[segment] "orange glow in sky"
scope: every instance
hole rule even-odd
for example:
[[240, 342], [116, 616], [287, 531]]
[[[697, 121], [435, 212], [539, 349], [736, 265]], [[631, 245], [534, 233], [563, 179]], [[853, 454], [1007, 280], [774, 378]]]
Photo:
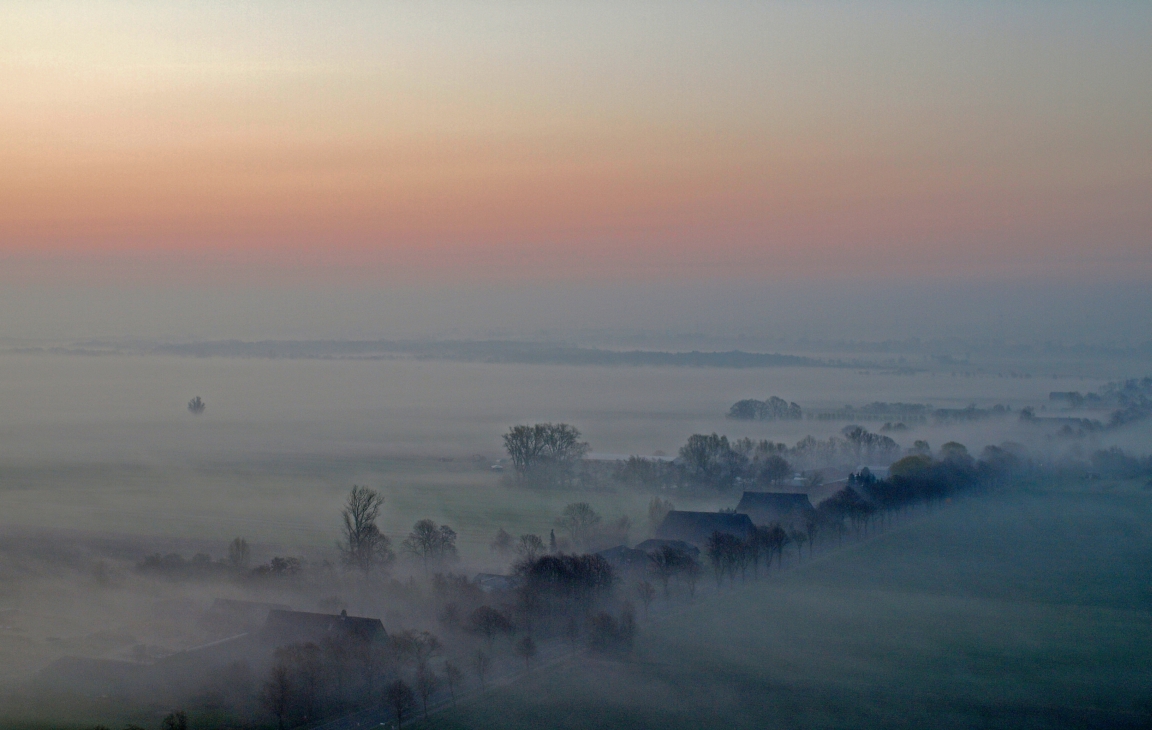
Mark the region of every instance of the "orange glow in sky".
[[260, 271], [335, 268], [380, 277], [555, 279], [900, 275], [1064, 274], [1077, 271], [1127, 278], [1152, 274], [1152, 20], [1152, 6], [1127, 2], [1088, 8], [846, 5], [640, 4], [147, 3], [5, 3], [0, 12], [0, 256], [8, 267], [39, 261], [56, 273], [96, 256], [122, 261], [219, 260]]

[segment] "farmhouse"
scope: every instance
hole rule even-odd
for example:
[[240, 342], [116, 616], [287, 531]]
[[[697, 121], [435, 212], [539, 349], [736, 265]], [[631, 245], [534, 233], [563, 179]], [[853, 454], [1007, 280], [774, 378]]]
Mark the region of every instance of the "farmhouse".
[[623, 545], [619, 545], [615, 547], [597, 552], [596, 554], [602, 557], [617, 570], [624, 570], [643, 569], [647, 567], [649, 561], [648, 554], [642, 550], [630, 548]]
[[748, 515], [754, 524], [760, 526], [778, 523], [785, 525], [802, 525], [815, 511], [806, 493], [750, 492], [745, 491], [736, 509], [737, 513]]
[[745, 539], [755, 530], [754, 525], [747, 514], [677, 511], [669, 512], [657, 530], [656, 538], [667, 540], [680, 540], [699, 546], [705, 545], [711, 535], [715, 532], [730, 534]]
[[326, 638], [346, 640], [351, 639], [363, 642], [370, 642], [387, 638], [387, 634], [380, 619], [348, 616], [346, 610], [337, 615], [281, 610], [271, 610], [268, 614], [263, 633], [265, 639], [281, 642], [319, 641]]
[[644, 541], [636, 545], [634, 549], [650, 554], [657, 552], [666, 546], [674, 548], [698, 559], [700, 555], [700, 550], [695, 546], [691, 544], [680, 540], [668, 539], [660, 539], [652, 538]]

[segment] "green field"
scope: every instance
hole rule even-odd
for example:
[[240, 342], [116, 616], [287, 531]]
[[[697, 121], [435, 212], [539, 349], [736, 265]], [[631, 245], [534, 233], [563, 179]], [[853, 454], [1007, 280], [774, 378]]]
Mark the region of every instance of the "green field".
[[646, 626], [630, 661], [585, 658], [545, 670], [434, 718], [428, 725], [444, 728], [957, 727], [1139, 727], [1152, 719], [1152, 496], [1133, 490], [1113, 493], [1021, 493], [972, 498], [930, 514], [920, 512], [871, 540], [828, 553], [782, 576], [725, 590]]

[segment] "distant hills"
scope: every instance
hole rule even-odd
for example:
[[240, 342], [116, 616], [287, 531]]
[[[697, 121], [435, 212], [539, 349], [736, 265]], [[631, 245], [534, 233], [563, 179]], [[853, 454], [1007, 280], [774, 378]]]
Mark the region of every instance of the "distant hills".
[[179, 344], [136, 344], [127, 349], [137, 352], [188, 357], [211, 357], [289, 359], [413, 359], [492, 363], [691, 367], [705, 368], [836, 367], [846, 364], [801, 356], [734, 350], [721, 352], [680, 352], [633, 350], [623, 351], [553, 344], [494, 340], [480, 341], [351, 340], [274, 340], [250, 342], [235, 340]]

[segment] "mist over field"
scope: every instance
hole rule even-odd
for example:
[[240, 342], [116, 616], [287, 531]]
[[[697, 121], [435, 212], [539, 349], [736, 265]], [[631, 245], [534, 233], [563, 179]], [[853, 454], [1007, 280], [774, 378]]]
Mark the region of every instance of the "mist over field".
[[[1136, 727], [1147, 718], [1149, 664], [1135, 647], [1152, 640], [1146, 583], [1151, 566], [1148, 382], [1112, 379], [1117, 367], [1150, 367], [1137, 350], [1122, 360], [1075, 347], [1052, 353], [1000, 347], [949, 356], [947, 345], [811, 347], [793, 352], [805, 362], [731, 360], [734, 349], [682, 365], [572, 364], [603, 353], [674, 352], [532, 341], [229, 341], [186, 342], [82, 340], [45, 347], [10, 346], [0, 357], [2, 515], [3, 723], [13, 727], [177, 723], [208, 727], [342, 723], [396, 720], [383, 689], [391, 682], [429, 691], [428, 720], [421, 702], [400, 711], [433, 726], [564, 726], [921, 724], [937, 721], [941, 701], [955, 724], [993, 716], [1002, 725], [1076, 726], [1094, 719]], [[691, 582], [632, 547], [661, 534], [666, 509], [717, 515], [757, 491], [801, 494], [813, 517], [763, 518], [766, 561], [726, 563], [706, 534], [691, 538], [699, 573]], [[603, 556], [611, 581], [591, 603], [528, 608], [524, 571], [550, 554]], [[874, 470], [894, 485], [905, 484], [886, 467], [923, 457], [950, 463], [944, 444], [959, 442], [984, 462], [937, 497], [890, 498], [857, 475]], [[587, 447], [562, 478], [517, 469], [505, 436], [517, 424], [570, 423]], [[384, 632], [371, 642], [379, 657], [365, 666], [328, 632], [274, 633], [268, 612], [379, 617]], [[374, 523], [388, 542], [388, 558], [365, 572], [353, 567], [341, 518], [354, 485], [370, 488], [382, 500]], [[451, 550], [428, 559], [408, 545], [420, 519], [450, 528]], [[737, 466], [693, 466], [693, 440], [720, 433]], [[486, 639], [481, 607], [506, 617], [508, 638]], [[583, 503], [595, 519], [580, 533], [565, 512]], [[783, 456], [786, 472], [770, 475], [759, 466], [770, 452]], [[280, 711], [269, 695], [278, 671], [285, 677]], [[1125, 387], [1134, 418], [1117, 421]], [[516, 657], [526, 636], [534, 643], [526, 664]], [[850, 492], [866, 512], [837, 507]], [[770, 528], [785, 524], [777, 555]], [[619, 612], [635, 627], [622, 639]], [[492, 664], [481, 681], [475, 656]]]
[[68, 0], [0, 7], [0, 730], [223, 730], [787, 728], [1146, 728], [1152, 725], [1152, 69], [1152, 5], [1136, 3], [537, 3], [207, 2]]

